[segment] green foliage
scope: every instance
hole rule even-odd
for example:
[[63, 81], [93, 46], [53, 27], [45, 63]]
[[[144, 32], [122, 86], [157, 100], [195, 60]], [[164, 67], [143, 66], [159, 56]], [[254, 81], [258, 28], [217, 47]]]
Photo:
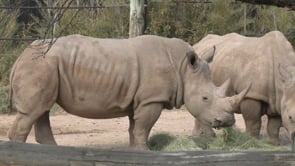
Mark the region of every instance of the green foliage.
[[9, 78], [11, 67], [13, 64], [15, 60], [15, 56], [8, 55], [0, 57], [0, 85], [7, 85], [9, 82]]
[[[208, 28], [210, 29], [210, 33], [219, 34], [225, 34], [229, 32], [242, 32], [243, 26], [243, 8], [241, 5], [237, 6], [238, 5], [233, 4], [232, 0], [220, 1], [218, 0], [213, 3], [211, 8], [212, 12], [212, 13], [208, 15], [208, 19], [206, 20], [208, 23]], [[250, 19], [247, 19], [248, 24], [249, 23]]]
[[[12, 53], [13, 47], [17, 46], [16, 42], [11, 41], [4, 41], [0, 40], [0, 46], [1, 50], [0, 55], [0, 89], [2, 85], [7, 85], [9, 81], [8, 79], [10, 71], [10, 69], [15, 59], [15, 58]], [[0, 37], [3, 38], [11, 38], [16, 32], [18, 28], [17, 19], [16, 19], [18, 15], [18, 11], [12, 10], [0, 10]], [[4, 6], [5, 5], [4, 1], [0, 0], [0, 6]], [[2, 107], [1, 103], [0, 105], [0, 109]], [[0, 93], [3, 94], [3, 93], [4, 92]]]
[[[59, 28], [57, 34], [65, 35], [72, 34], [79, 34], [97, 37], [104, 38], [109, 37], [120, 38], [128, 36], [128, 10], [125, 8], [117, 8], [115, 9], [101, 9], [95, 13], [94, 11], [90, 11], [84, 10], [80, 11], [68, 10], [64, 15], [60, 21], [58, 26]], [[68, 25], [70, 18], [74, 18], [70, 24]]]
[[151, 137], [149, 141], [149, 145], [152, 150], [163, 151], [177, 151], [181, 150], [185, 151], [190, 150], [227, 150], [231, 151], [246, 150], [261, 150], [265, 151], [274, 150], [290, 150], [290, 147], [282, 146], [276, 146], [272, 145], [269, 141], [263, 139], [259, 140], [253, 137], [252, 137], [245, 133], [240, 132], [237, 128], [227, 128], [223, 130], [222, 134], [217, 136], [217, 138], [201, 137], [197, 138], [185, 137], [175, 137], [168, 134], [158, 134]]
[[9, 105], [7, 104], [9, 103], [8, 100], [8, 96], [9, 86], [0, 86], [0, 112], [8, 112]]
[[[0, 10], [0, 34], [1, 38], [8, 38], [14, 35], [14, 34], [18, 28], [17, 20], [18, 12], [19, 11], [11, 10]], [[12, 41], [8, 41], [6, 42], [0, 41], [1, 54], [4, 52], [2, 51], [8, 50], [6, 49], [13, 46], [13, 42]], [[0, 6], [2, 6], [5, 4], [4, 1], [0, 0]], [[0, 56], [1, 58], [1, 55]]]
[[[211, 4], [200, 4], [182, 3], [152, 2], [148, 4], [148, 26], [146, 32], [148, 34], [153, 34], [170, 37], [176, 37], [181, 38], [193, 44], [209, 33], [212, 33], [222, 35], [228, 33], [234, 32], [245, 35], [252, 36], [261, 36], [269, 31], [278, 30], [284, 33], [291, 42], [295, 45], [294, 42], [295, 12], [288, 11], [282, 8], [254, 5], [236, 2], [233, 0], [213, 0]], [[246, 18], [245, 15], [245, 10], [246, 12]]]
[[[41, 38], [45, 38], [58, 37], [67, 35], [72, 34], [78, 34], [97, 37], [104, 38], [108, 37], [119, 38], [126, 37], [128, 36], [129, 12], [129, 8], [103, 8], [101, 9], [81, 9], [69, 10], [65, 9], [43, 10], [41, 12], [42, 18], [34, 17], [35, 20], [33, 24], [36, 24], [32, 27], [35, 27], [32, 32], [37, 32], [36, 36], [37, 35]], [[120, 4], [125, 4], [128, 2], [125, 0], [110, 1], [105, 1], [101, 2], [105, 5]], [[67, 5], [63, 5], [66, 0], [60, 0], [53, 2], [52, 6], [69, 6]], [[74, 5], [73, 1], [67, 1]], [[84, 1], [79, 3], [85, 3]], [[48, 6], [50, 4], [44, 4]], [[86, 6], [89, 4], [85, 4]]]

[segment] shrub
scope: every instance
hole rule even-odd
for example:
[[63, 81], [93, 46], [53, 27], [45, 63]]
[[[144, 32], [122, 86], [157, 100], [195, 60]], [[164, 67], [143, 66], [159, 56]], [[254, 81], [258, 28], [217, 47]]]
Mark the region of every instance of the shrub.
[[9, 109], [8, 94], [9, 86], [0, 86], [0, 112], [5, 113], [3, 112], [7, 112], [9, 111], [8, 107]]

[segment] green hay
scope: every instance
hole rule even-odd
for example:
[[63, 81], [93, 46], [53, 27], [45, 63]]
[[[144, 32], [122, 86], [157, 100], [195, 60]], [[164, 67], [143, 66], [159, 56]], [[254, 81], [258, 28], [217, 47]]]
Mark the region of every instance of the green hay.
[[162, 151], [182, 151], [205, 150], [219, 150], [234, 151], [249, 150], [253, 151], [257, 150], [262, 151], [283, 151], [290, 150], [290, 146], [275, 146], [270, 143], [270, 141], [263, 139], [259, 140], [253, 137], [252, 137], [245, 133], [241, 132], [237, 129], [233, 128], [227, 128], [222, 130], [224, 131], [216, 138], [200, 137], [196, 138], [188, 137], [178, 137], [172, 136], [168, 134], [163, 133], [152, 136], [149, 141], [149, 145], [151, 150]]
[[276, 146], [271, 144], [271, 142], [265, 139], [257, 139], [251, 136], [246, 133], [242, 132], [235, 128], [230, 127], [223, 129], [222, 135], [217, 137], [210, 145], [209, 149], [214, 150], [228, 150], [232, 151], [245, 150], [290, 150], [290, 148], [285, 146]]
[[177, 138], [168, 134], [161, 133], [163, 134], [158, 134], [151, 137], [149, 141], [149, 145], [151, 150], [162, 151], [174, 151], [191, 150], [199, 150], [203, 149], [199, 147], [192, 139], [183, 137]]

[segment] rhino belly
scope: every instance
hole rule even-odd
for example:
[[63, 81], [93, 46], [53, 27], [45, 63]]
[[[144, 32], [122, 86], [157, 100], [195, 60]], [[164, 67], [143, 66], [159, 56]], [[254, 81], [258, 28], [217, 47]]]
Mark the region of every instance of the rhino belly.
[[131, 111], [131, 107], [123, 108], [118, 104], [110, 103], [106, 106], [106, 102], [91, 100], [79, 99], [77, 100], [73, 98], [72, 99], [68, 98], [64, 99], [59, 99], [57, 103], [67, 112], [71, 114], [87, 118], [100, 119], [113, 118], [127, 116], [129, 115]]
[[57, 103], [63, 107], [69, 113], [83, 117], [90, 118], [112, 118], [126, 116], [130, 113], [132, 106], [133, 96], [134, 92], [132, 84], [128, 84], [127, 81], [119, 80], [118, 77], [114, 78], [114, 79], [106, 77], [100, 81], [96, 81], [91, 79], [89, 76], [88, 79], [76, 79], [68, 77], [69, 78], [61, 78], [59, 92]]

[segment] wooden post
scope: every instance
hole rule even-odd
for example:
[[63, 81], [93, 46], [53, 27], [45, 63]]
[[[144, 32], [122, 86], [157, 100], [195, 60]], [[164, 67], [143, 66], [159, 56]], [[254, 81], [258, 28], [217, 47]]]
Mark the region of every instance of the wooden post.
[[129, 36], [130, 38], [138, 36], [143, 34], [144, 28], [144, 23], [145, 25], [144, 18], [144, 0], [130, 0], [130, 15], [129, 32]]
[[292, 142], [292, 151], [294, 154], [295, 150], [295, 132], [293, 132], [291, 136]]
[[243, 8], [244, 6], [244, 35], [246, 35], [247, 31], [247, 7], [244, 3]]

